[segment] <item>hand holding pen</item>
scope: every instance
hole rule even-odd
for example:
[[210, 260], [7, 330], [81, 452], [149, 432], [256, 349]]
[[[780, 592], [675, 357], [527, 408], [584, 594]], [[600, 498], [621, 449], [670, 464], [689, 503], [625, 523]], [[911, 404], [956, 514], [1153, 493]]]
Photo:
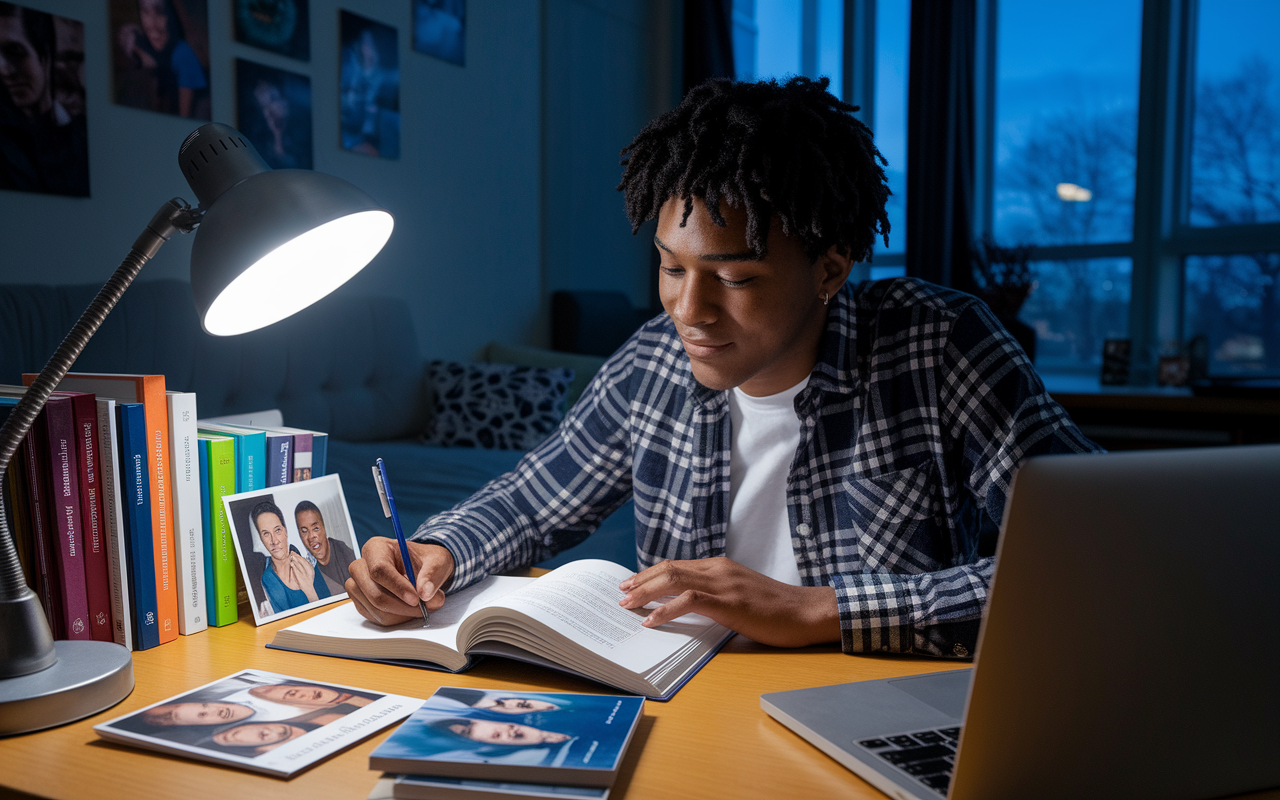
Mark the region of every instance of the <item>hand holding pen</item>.
[[[373, 475], [385, 515], [392, 520], [406, 577], [412, 578], [414, 574], [413, 564], [408, 545], [400, 521], [383, 461], [380, 457], [373, 468]], [[420, 595], [416, 595], [417, 603], [422, 615], [422, 627], [429, 627], [429, 610]], [[361, 611], [366, 617], [370, 616], [361, 607]], [[356, 607], [360, 607], [359, 600]]]

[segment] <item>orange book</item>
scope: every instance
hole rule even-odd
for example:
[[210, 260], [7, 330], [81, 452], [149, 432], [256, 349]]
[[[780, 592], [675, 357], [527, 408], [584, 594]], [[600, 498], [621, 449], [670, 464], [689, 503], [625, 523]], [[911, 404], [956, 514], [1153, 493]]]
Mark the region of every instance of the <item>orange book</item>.
[[[174, 524], [169, 467], [168, 418], [165, 377], [161, 375], [142, 375], [69, 373], [57, 387], [59, 391], [91, 392], [99, 397], [114, 399], [121, 402], [142, 402], [145, 407], [145, 421], [151, 453], [149, 463], [159, 640], [161, 644], [176, 639], [179, 634], [177, 560], [173, 536]], [[29, 373], [23, 375], [23, 383], [29, 386], [37, 376]]]

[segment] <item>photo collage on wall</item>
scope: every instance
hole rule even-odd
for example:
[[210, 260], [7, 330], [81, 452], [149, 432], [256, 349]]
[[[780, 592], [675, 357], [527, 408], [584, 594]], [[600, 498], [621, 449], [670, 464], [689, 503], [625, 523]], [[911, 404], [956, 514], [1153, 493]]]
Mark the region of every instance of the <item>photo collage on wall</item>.
[[0, 2], [0, 99], [0, 189], [84, 197], [89, 197], [88, 143], [86, 113], [84, 23], [5, 2]]
[[[90, 196], [84, 23], [0, 0], [0, 190], [84, 197]], [[117, 105], [202, 121], [213, 119], [208, 0], [107, 0], [112, 101]], [[401, 151], [400, 74], [398, 28], [340, 8], [337, 44], [339, 148], [384, 159], [398, 159]], [[272, 168], [314, 168], [311, 76], [282, 67], [236, 57], [234, 63], [236, 125]], [[229, 21], [235, 42], [305, 63], [311, 59], [309, 0], [231, 0]], [[411, 13], [412, 50], [456, 66], [465, 66], [466, 0], [402, 0], [401, 9]]]

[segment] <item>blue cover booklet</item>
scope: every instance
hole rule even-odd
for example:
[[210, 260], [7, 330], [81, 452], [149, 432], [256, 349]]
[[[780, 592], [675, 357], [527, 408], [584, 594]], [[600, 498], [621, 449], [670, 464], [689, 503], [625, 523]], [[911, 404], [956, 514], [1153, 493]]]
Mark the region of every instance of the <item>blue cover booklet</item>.
[[370, 767], [391, 772], [492, 781], [513, 781], [570, 786], [610, 787], [613, 783], [643, 711], [644, 698], [628, 696], [488, 690], [443, 686], [370, 755]]

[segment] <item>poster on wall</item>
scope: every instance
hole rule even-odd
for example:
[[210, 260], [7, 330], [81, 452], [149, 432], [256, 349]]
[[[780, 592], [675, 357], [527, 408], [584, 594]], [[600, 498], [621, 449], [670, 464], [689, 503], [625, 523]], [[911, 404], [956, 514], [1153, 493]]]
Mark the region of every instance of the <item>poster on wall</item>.
[[0, 189], [85, 197], [89, 196], [88, 152], [84, 74], [84, 23], [0, 1]]
[[308, 0], [233, 0], [235, 39], [239, 42], [307, 62], [310, 56], [309, 15]]
[[399, 159], [400, 147], [399, 77], [398, 64], [398, 35], [395, 28], [345, 11], [340, 11], [340, 141], [343, 149], [389, 159]]
[[116, 104], [194, 119], [211, 120], [211, 106], [209, 89], [208, 20], [206, 0], [110, 0], [110, 30], [113, 58], [114, 96]]
[[413, 48], [417, 51], [460, 66], [465, 64], [465, 34], [466, 0], [413, 0]]
[[235, 62], [236, 86], [237, 129], [249, 139], [269, 166], [274, 169], [287, 168], [312, 169], [311, 87], [309, 77], [240, 59]]

